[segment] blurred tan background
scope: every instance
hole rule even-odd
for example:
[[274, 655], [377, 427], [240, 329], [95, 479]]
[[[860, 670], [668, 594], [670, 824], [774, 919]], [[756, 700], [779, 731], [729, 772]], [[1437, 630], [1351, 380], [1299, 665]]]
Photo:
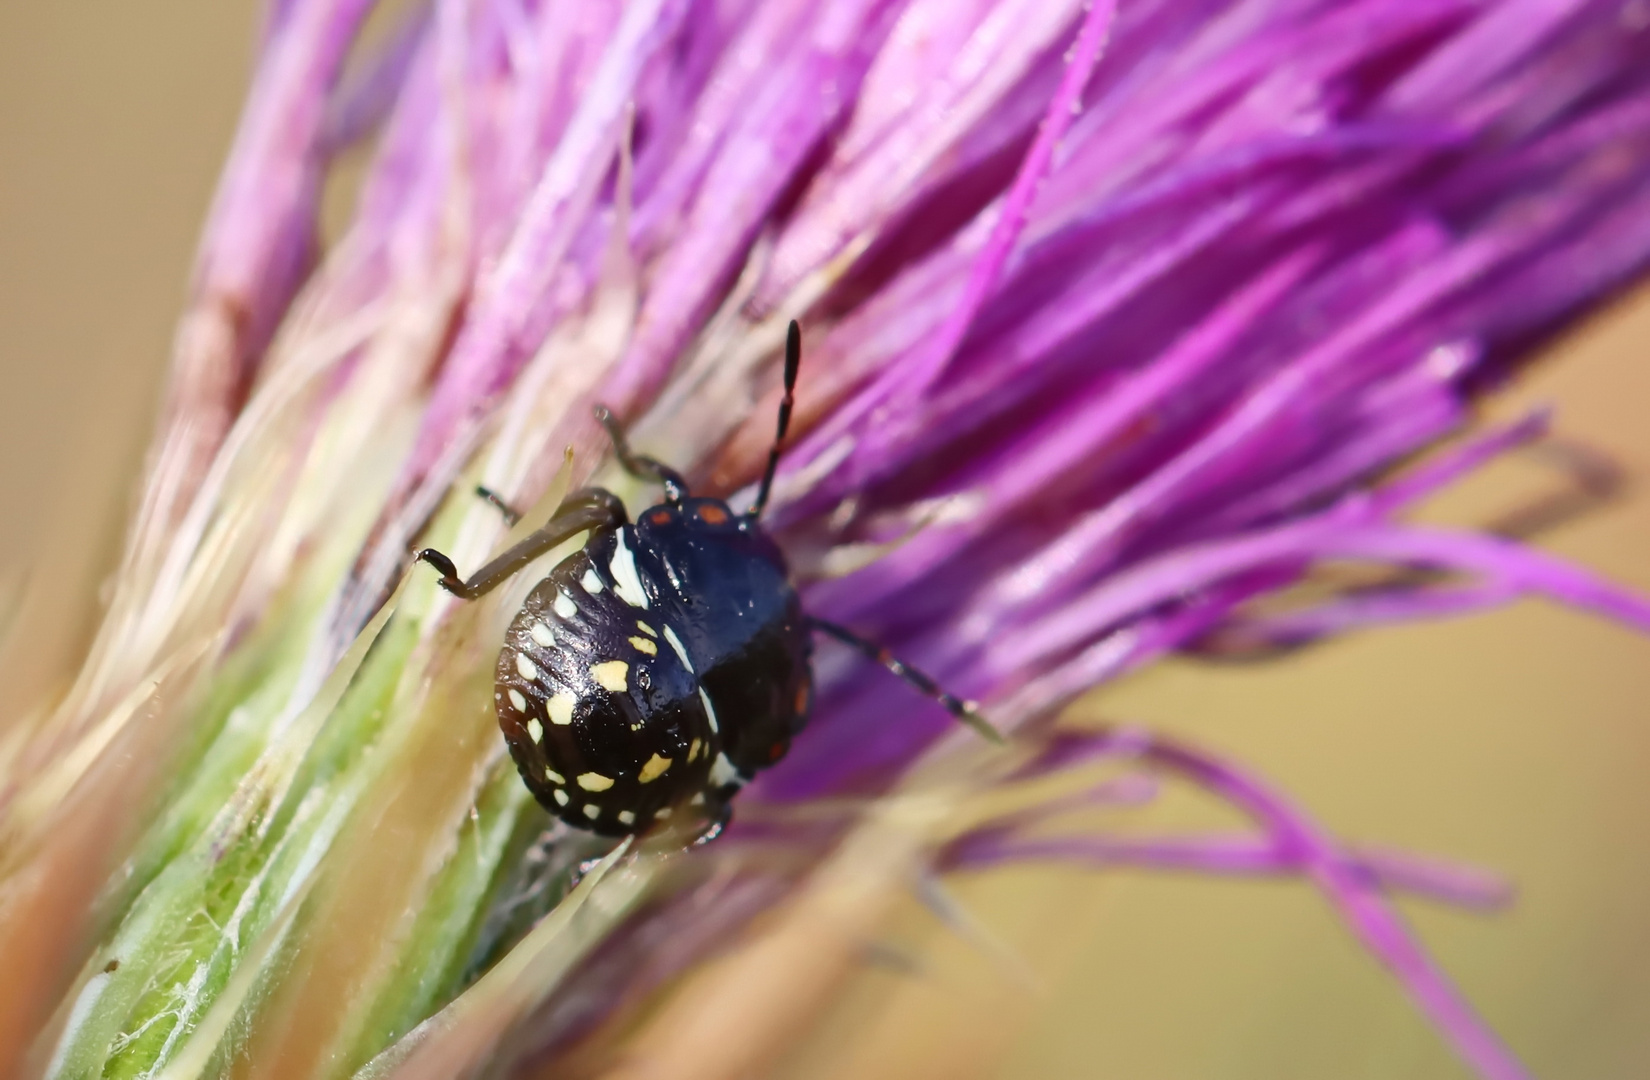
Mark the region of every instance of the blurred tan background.
[[[1406, 904], [1425, 941], [1540, 1077], [1650, 1077], [1650, 642], [1590, 619], [1532, 602], [1488, 617], [1360, 635], [1275, 665], [1235, 668], [1173, 663], [1105, 691], [1087, 711], [1169, 729], [1251, 763], [1345, 836], [1494, 866], [1518, 881], [1521, 898], [1509, 913], [1486, 917]], [[252, 0], [13, 1], [0, 6], [0, 595], [28, 629], [23, 665], [0, 675], [0, 702], [34, 694], [95, 617], [95, 582], [112, 555], [149, 425], [196, 234], [233, 127], [257, 28]], [[1307, 885], [1035, 868], [959, 879], [956, 894], [1035, 974], [1019, 980], [912, 907], [888, 937], [925, 957], [919, 974], [869, 970], [785, 1069], [796, 1078], [990, 1077], [1267, 1078], [1461, 1077], [1465, 1072]], [[1540, 401], [1558, 404], [1560, 429], [1610, 453], [1636, 478], [1626, 500], [1545, 537], [1548, 548], [1650, 592], [1650, 292], [1640, 292], [1574, 332], [1494, 410]], [[1447, 521], [1481, 520], [1551, 481], [1528, 464], [1508, 463], [1464, 486], [1432, 511]], [[1165, 829], [1235, 825], [1205, 802], [1174, 792], [1129, 825]]]

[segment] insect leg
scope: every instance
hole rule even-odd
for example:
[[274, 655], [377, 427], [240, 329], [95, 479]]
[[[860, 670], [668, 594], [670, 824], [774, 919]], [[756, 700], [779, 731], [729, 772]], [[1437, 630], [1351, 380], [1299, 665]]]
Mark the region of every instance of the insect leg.
[[914, 688], [942, 706], [955, 718], [991, 741], [999, 743], [1004, 741], [1003, 736], [979, 713], [971, 702], [962, 701], [939, 686], [930, 676], [895, 657], [885, 647], [858, 635], [843, 626], [815, 617], [809, 617], [809, 627], [851, 647], [880, 664]]
[[491, 489], [483, 485], [477, 485], [475, 489], [476, 495], [499, 511], [509, 525], [513, 527], [520, 521], [522, 515], [517, 511], [505, 500]]
[[606, 406], [597, 405], [594, 410], [595, 417], [606, 431], [612, 443], [615, 456], [621, 467], [632, 476], [657, 482], [663, 486], [667, 503], [678, 503], [689, 494], [687, 484], [680, 474], [651, 457], [633, 454], [626, 438], [617, 420]]
[[600, 532], [617, 528], [627, 521], [623, 503], [611, 493], [599, 488], [588, 488], [571, 493], [546, 524], [481, 568], [467, 582], [460, 579], [450, 558], [435, 549], [423, 549], [415, 557], [435, 567], [442, 575], [439, 584], [450, 593], [464, 599], [476, 599], [495, 588], [535, 559], [581, 532]]
[[716, 840], [725, 830], [732, 819], [732, 808], [730, 803], [722, 803], [706, 823], [704, 828], [688, 845], [686, 850], [703, 846]]
[[759, 518], [769, 499], [773, 482], [790, 421], [794, 402], [794, 389], [800, 363], [800, 325], [792, 319], [787, 330], [783, 380], [784, 391], [778, 414], [776, 435], [770, 451], [756, 499], [747, 514], [748, 519], [755, 520]]

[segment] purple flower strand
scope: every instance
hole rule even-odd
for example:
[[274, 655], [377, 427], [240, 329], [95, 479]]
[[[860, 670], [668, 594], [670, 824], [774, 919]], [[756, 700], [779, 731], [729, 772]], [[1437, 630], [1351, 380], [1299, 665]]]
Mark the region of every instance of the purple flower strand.
[[1187, 592], [1242, 572], [1279, 563], [1308, 562], [1323, 558], [1348, 557], [1482, 574], [1525, 592], [1539, 593], [1650, 632], [1650, 602], [1564, 563], [1517, 544], [1484, 536], [1436, 529], [1375, 525], [1350, 520], [1345, 507], [1329, 514], [1246, 537], [1193, 548], [1149, 562], [1114, 577], [1074, 602], [1068, 611], [996, 648], [993, 656], [1004, 674], [1039, 662], [1123, 622], [1131, 615], [1146, 612]]
[[[971, 268], [959, 302], [954, 306], [934, 336], [908, 362], [889, 369], [887, 390], [873, 389], [859, 397], [855, 407], [866, 410], [893, 393], [923, 397], [946, 369], [989, 293], [998, 282], [1005, 265], [1027, 223], [1031, 204], [1045, 175], [1053, 168], [1055, 152], [1080, 106], [1080, 96], [1104, 48], [1116, 6], [1109, 0], [1089, 0], [1089, 9], [1066, 61], [1066, 70], [1038, 128], [1038, 132], [998, 210], [990, 235]], [[860, 432], [860, 438], [876, 439], [874, 428]], [[867, 453], [876, 454], [875, 445], [867, 447]]]
[[563, 262], [616, 152], [621, 120], [650, 56], [667, 42], [688, 9], [684, 0], [648, 0], [627, 6], [589, 86], [528, 199], [497, 266], [480, 284], [480, 304], [451, 350], [425, 421], [413, 467], [416, 471], [432, 462], [462, 419], [495, 399], [525, 359], [531, 345], [523, 337], [526, 324], [545, 292], [551, 272]]
[[302, 278], [311, 246], [321, 172], [321, 136], [328, 101], [353, 38], [373, 5], [372, 0], [293, 0], [278, 20], [272, 18], [270, 36], [212, 208], [198, 258], [195, 289], [203, 295], [219, 296], [242, 308], [249, 339], [240, 345], [250, 357], [264, 346]]
[[[1607, 0], [1180, 0], [1039, 4], [1018, 0], [657, 0], [573, 8], [531, 0], [439, 1], [346, 70], [369, 0], [283, 0], [271, 6], [254, 90], [203, 241], [197, 292], [235, 317], [224, 410], [282, 319], [298, 311], [322, 325], [378, 303], [427, 315], [396, 392], [425, 404], [416, 443], [340, 595], [314, 670], [323, 671], [404, 566], [408, 546], [486, 442], [521, 373], [614, 293], [636, 306], [623, 340], [557, 370], [545, 456], [576, 443], [581, 474], [596, 464], [591, 398], [616, 407], [647, 450], [682, 466], [699, 490], [749, 483], [771, 439], [779, 327], [800, 317], [808, 354], [771, 522], [792, 551], [887, 547], [887, 554], [837, 579], [805, 582], [808, 608], [873, 634], [1011, 727], [1039, 723], [1081, 692], [1174, 650], [1297, 643], [1360, 626], [1468, 611], [1535, 593], [1650, 630], [1650, 601], [1511, 541], [1402, 523], [1403, 510], [1496, 454], [1539, 438], [1544, 417], [1482, 436], [1387, 481], [1387, 471], [1472, 424], [1475, 396], [1506, 378], [1535, 344], [1650, 265], [1650, 31], [1635, 10]], [[1493, 889], [1385, 855], [1347, 851], [1263, 786], [1187, 748], [1116, 733], [1111, 744], [1217, 791], [1264, 823], [1262, 839], [1073, 840], [1050, 856], [1194, 867], [1216, 873], [1308, 872], [1484, 1077], [1523, 1073], [1419, 951], [1381, 895], [1387, 886], [1484, 899]], [[884, 790], [952, 725], [844, 653], [821, 647], [817, 708], [808, 733], [741, 801]], [[377, 124], [377, 143], [353, 223], [316, 271], [316, 194], [328, 163]], [[1425, 573], [1299, 611], [1257, 614], [1248, 605], [1347, 558]], [[218, 391], [179, 346], [183, 391]], [[1042, 840], [999, 836], [1003, 858], [1035, 855]], [[508, 496], [530, 500], [553, 464]], [[609, 252], [635, 272], [604, 277]]]
[[1210, 636], [1215, 640], [1198, 644], [1199, 651], [1219, 650], [1223, 641], [1248, 649], [1256, 647], [1289, 648], [1334, 635], [1375, 626], [1458, 616], [1503, 605], [1518, 599], [1524, 591], [1509, 582], [1496, 582], [1453, 588], [1431, 587], [1397, 588], [1369, 591], [1323, 603], [1306, 610], [1277, 615], [1236, 617], [1223, 622]]
[[1492, 1080], [1512, 1080], [1529, 1076], [1512, 1053], [1488, 1027], [1416, 943], [1397, 912], [1372, 882], [1369, 870], [1285, 798], [1233, 766], [1213, 756], [1157, 737], [1131, 733], [1125, 737], [1133, 752], [1146, 762], [1184, 776], [1250, 814], [1264, 827], [1272, 843], [1300, 865], [1325, 894], [1363, 944], [1392, 970], [1420, 1007], [1452, 1043], [1458, 1054], [1481, 1075]]
[[[1222, 876], [1292, 876], [1302, 872], [1306, 864], [1300, 853], [1273, 839], [1241, 835], [1183, 836], [1147, 839], [1096, 834], [1046, 838], [1015, 838], [988, 834], [966, 838], [949, 848], [939, 864], [946, 869], [983, 869], [1011, 863], [1043, 861], [1107, 868], [1134, 868], [1186, 871]], [[1505, 880], [1492, 873], [1402, 853], [1348, 848], [1348, 860], [1368, 887], [1408, 892], [1423, 898], [1465, 908], [1488, 911], [1501, 909], [1512, 902], [1514, 891]]]

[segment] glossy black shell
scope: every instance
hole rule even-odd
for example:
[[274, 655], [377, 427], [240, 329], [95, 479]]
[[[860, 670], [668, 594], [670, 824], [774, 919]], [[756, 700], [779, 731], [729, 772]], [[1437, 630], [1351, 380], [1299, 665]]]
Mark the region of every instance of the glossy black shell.
[[563, 561], [533, 589], [509, 629], [497, 665], [495, 701], [501, 728], [524, 782], [545, 807], [572, 825], [607, 835], [629, 835], [662, 820], [714, 823], [725, 819], [728, 800], [759, 770], [779, 761], [805, 723], [811, 703], [810, 634], [780, 550], [758, 524], [735, 514], [720, 500], [697, 498], [647, 509], [634, 525], [594, 532], [586, 546]]

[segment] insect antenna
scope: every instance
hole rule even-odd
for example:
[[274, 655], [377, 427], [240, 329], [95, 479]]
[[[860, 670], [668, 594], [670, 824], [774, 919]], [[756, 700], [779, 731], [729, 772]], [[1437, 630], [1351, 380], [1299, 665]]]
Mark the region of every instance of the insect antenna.
[[799, 323], [793, 319], [787, 329], [783, 384], [784, 392], [778, 411], [776, 436], [770, 450], [757, 496], [746, 516], [750, 520], [758, 519], [767, 505], [790, 421], [794, 402], [794, 389], [800, 363], [801, 344]]

